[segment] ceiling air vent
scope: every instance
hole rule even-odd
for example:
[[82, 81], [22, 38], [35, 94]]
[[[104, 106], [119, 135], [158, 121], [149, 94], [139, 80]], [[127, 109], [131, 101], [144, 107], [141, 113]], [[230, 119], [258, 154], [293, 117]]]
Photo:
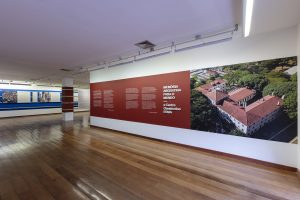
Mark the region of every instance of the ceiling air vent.
[[67, 69], [63, 68], [61, 69], [60, 70], [60, 71], [69, 72], [73, 71], [71, 69]]
[[147, 40], [144, 41], [136, 44], [135, 45], [143, 49], [153, 49], [156, 45], [152, 43]]

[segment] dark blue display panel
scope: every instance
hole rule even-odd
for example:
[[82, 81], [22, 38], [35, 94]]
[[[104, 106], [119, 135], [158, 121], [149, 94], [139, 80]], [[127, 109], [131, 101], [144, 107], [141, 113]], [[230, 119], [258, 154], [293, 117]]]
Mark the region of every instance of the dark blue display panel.
[[[61, 101], [61, 91], [57, 91], [37, 90], [32, 90], [4, 89], [0, 89], [0, 111], [15, 110], [21, 110], [38, 109], [61, 108], [62, 104]], [[74, 107], [78, 107], [78, 102], [74, 102]]]

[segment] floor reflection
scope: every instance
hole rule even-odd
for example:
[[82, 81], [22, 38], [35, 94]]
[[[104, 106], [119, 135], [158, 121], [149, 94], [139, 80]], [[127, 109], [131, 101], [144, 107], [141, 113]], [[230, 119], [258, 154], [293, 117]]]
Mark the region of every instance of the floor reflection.
[[299, 199], [300, 194], [299, 181], [295, 173], [284, 172], [280, 170], [263, 167], [239, 160], [229, 159], [185, 147], [147, 139], [100, 128], [89, 127], [89, 113], [75, 113], [73, 122], [62, 122], [62, 115], [51, 115], [5, 119], [0, 119], [0, 199], [62, 199], [66, 200], [85, 199], [99, 199], [103, 200], [118, 199], [124, 200], [159, 199], [185, 200], [207, 199]]
[[38, 116], [38, 121], [36, 120], [36, 116], [28, 117], [18, 117], [13, 119], [11, 118], [6, 118], [0, 119], [0, 155], [2, 156], [7, 153], [10, 152], [18, 153], [20, 151], [24, 151], [30, 147], [33, 147], [34, 145], [49, 141], [60, 141], [64, 134], [65, 133], [72, 133], [76, 134], [80, 132], [81, 128], [85, 128], [89, 127], [89, 112], [74, 113], [74, 121], [66, 122], [63, 121], [61, 115], [44, 115]]

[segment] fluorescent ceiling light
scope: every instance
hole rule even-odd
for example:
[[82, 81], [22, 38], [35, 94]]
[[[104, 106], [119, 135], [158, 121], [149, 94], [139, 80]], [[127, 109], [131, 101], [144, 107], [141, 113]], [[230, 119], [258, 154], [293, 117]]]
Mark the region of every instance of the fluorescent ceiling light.
[[248, 37], [250, 33], [251, 25], [252, 18], [253, 8], [254, 0], [246, 0], [245, 16], [244, 29], [244, 36], [247, 37]]

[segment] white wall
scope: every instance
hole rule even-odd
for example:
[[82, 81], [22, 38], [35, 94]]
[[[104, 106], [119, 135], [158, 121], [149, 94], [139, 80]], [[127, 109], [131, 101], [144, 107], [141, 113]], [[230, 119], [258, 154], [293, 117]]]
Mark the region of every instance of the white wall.
[[4, 111], [0, 111], [0, 118], [12, 117], [27, 116], [37, 115], [48, 114], [54, 114], [61, 113], [61, 108], [52, 108], [48, 109], [39, 109], [21, 110], [14, 110]]
[[79, 99], [78, 103], [78, 107], [79, 109], [83, 109], [90, 110], [90, 90], [88, 89], [78, 89], [78, 99]]
[[[51, 108], [47, 109], [40, 109], [16, 110], [0, 111], [0, 118], [10, 117], [27, 116], [36, 115], [47, 114], [51, 114], [62, 113], [61, 108]], [[0, 89], [10, 89], [31, 90], [40, 90], [57, 91], [61, 91], [61, 87], [52, 87], [38, 86], [32, 85], [34, 86], [20, 85], [8, 85], [0, 84]], [[73, 111], [85, 111], [89, 110], [89, 98], [90, 100], [89, 94], [89, 90], [85, 89], [80, 89], [77, 91], [81, 91], [82, 95], [81, 94], [79, 98], [78, 96], [78, 101], [81, 106], [81, 108], [78, 107], [78, 108]], [[58, 97], [57, 96], [55, 101], [56, 101]]]
[[[269, 59], [292, 56], [297, 55], [297, 29], [294, 27], [286, 30], [244, 38], [236, 38], [232, 41], [220, 44], [199, 48], [158, 57], [112, 68], [94, 71], [90, 72], [90, 79], [92, 83], [113, 80], [151, 75], [180, 71], [219, 66]], [[118, 130], [149, 137], [156, 138], [179, 143], [228, 153], [260, 160], [289, 166], [293, 167], [297, 167], [297, 145], [293, 144], [245, 138], [227, 135], [216, 134], [170, 127], [161, 126], [118, 120], [95, 117], [91, 117], [91, 124], [97, 126]]]
[[[61, 113], [61, 109], [59, 108], [53, 108], [49, 109], [39, 109], [21, 110], [16, 110], [0, 111], [0, 118], [11, 117], [24, 116], [37, 115], [44, 114], [48, 114]], [[50, 87], [38, 86], [32, 85], [34, 86], [20, 85], [7, 85], [1, 84], [0, 87], [0, 89], [13, 89], [32, 90], [42, 90], [57, 91], [61, 91], [61, 88], [57, 87]]]
[[242, 38], [238, 38], [228, 42], [185, 51], [145, 60], [129, 64], [102, 70], [92, 71], [90, 74], [90, 83], [113, 80], [158, 74], [195, 69], [219, 66], [255, 61], [267, 59], [270, 59], [296, 55], [296, 43], [297, 33], [296, 28], [292, 28], [283, 31], [275, 32], [271, 34], [264, 34], [254, 37]]
[[296, 157], [297, 155], [297, 145], [293, 144], [246, 138], [228, 135], [204, 132], [193, 130], [170, 127], [134, 122], [96, 117], [91, 117], [91, 123], [92, 125], [121, 131], [152, 138], [154, 138], [187, 145], [209, 149], [256, 159], [289, 166], [296, 167], [297, 163]]

